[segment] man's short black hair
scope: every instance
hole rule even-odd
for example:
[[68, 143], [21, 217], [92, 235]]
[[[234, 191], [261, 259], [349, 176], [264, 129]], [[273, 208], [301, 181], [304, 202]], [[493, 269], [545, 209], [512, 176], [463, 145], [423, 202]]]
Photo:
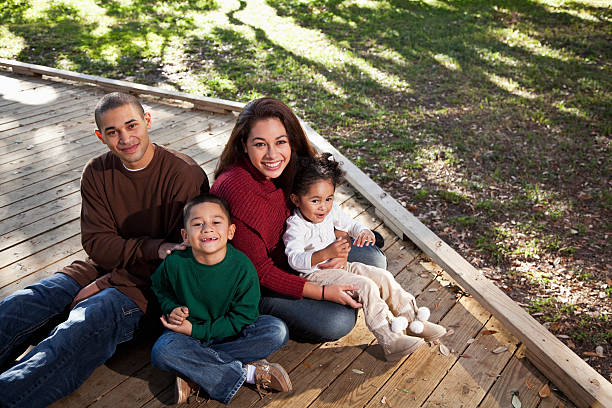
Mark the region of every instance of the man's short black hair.
[[203, 203], [215, 203], [219, 205], [222, 209], [224, 213], [228, 218], [231, 225], [231, 213], [229, 205], [224, 199], [215, 195], [209, 194], [203, 194], [189, 201], [184, 207], [183, 212], [183, 222], [185, 227], [187, 226], [189, 219], [190, 212], [193, 206]]
[[96, 125], [101, 131], [101, 116], [106, 112], [113, 109], [127, 105], [131, 105], [137, 108], [137, 110], [141, 113], [141, 117], [144, 117], [144, 110], [138, 98], [130, 94], [119, 92], [115, 92], [104, 95], [97, 104], [94, 111]]

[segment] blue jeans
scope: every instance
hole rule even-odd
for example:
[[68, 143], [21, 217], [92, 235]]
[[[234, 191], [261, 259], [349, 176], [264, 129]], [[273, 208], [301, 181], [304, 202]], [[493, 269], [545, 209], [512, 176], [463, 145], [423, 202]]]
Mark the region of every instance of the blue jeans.
[[247, 326], [235, 337], [218, 340], [202, 341], [186, 335], [167, 330], [163, 333], [153, 346], [151, 361], [153, 365], [161, 369], [189, 379], [195, 382], [212, 398], [225, 404], [229, 403], [246, 379], [246, 371], [244, 364], [265, 358], [285, 345], [288, 340], [288, 331], [286, 325], [280, 320], [271, 316], [262, 315], [252, 324]]
[[[317, 343], [336, 340], [343, 337], [352, 330], [356, 322], [356, 310], [350, 307], [332, 302], [304, 298], [296, 299], [276, 294], [268, 293], [260, 299], [259, 313], [276, 316], [285, 322], [289, 328], [291, 338], [298, 340]], [[387, 265], [386, 257], [378, 247], [374, 246], [360, 247], [352, 246], [348, 258], [348, 262], [359, 262], [385, 269]]]
[[[115, 351], [117, 344], [131, 339], [143, 313], [131, 299], [115, 289], [106, 289], [80, 303], [71, 310], [66, 320], [54, 328], [49, 335], [25, 355], [17, 364], [0, 374], [0, 407], [44, 407], [69, 394], [80, 386], [90, 375], [95, 368], [103, 364]], [[6, 298], [0, 304], [0, 363], [5, 363], [15, 347], [53, 317], [65, 311], [81, 288], [73, 279], [61, 273], [57, 273]]]

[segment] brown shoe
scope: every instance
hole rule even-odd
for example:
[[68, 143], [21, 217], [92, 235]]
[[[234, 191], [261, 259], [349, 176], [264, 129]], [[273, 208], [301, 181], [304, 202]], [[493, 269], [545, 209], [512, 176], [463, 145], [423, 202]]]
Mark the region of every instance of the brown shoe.
[[251, 363], [256, 369], [254, 374], [255, 382], [258, 391], [264, 390], [272, 390], [284, 392], [288, 392], [292, 391], [292, 384], [289, 376], [282, 366], [276, 363], [270, 363], [264, 359], [265, 360], [259, 360]]
[[190, 380], [186, 380], [182, 378], [177, 376], [175, 383], [175, 404], [179, 404], [187, 402], [189, 397], [196, 391], [199, 389], [199, 386]]

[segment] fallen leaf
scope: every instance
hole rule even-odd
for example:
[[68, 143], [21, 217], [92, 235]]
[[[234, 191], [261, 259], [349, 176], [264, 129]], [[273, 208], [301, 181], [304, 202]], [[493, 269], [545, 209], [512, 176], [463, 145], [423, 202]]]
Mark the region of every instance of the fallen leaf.
[[476, 341], [475, 340], [474, 338], [473, 338], [471, 338], [467, 340], [466, 343], [467, 344], [471, 344]]
[[402, 388], [396, 388], [396, 390], [406, 393], [410, 393], [410, 391], [406, 389]]
[[406, 209], [410, 211], [416, 211], [418, 208], [418, 206], [409, 204], [409, 205], [406, 206]]
[[448, 348], [443, 344], [440, 344], [439, 346], [440, 352], [442, 355], [447, 356], [451, 353], [450, 352]]
[[512, 397], [511, 401], [512, 405], [513, 408], [522, 408], [522, 404], [518, 396], [518, 391], [513, 391], [512, 393]]
[[430, 292], [435, 292], [439, 290], [436, 288], [431, 288], [427, 290]]
[[352, 369], [352, 373], [353, 372], [357, 374], [364, 374], [364, 372], [358, 369]]
[[551, 391], [548, 385], [546, 383], [539, 391], [539, 393], [538, 393], [541, 398], [546, 398], [550, 396], [551, 395]]
[[491, 377], [496, 377], [501, 376], [495, 373], [491, 372], [490, 372], [488, 375]]
[[303, 364], [306, 368], [310, 369], [311, 367], [311, 365], [307, 362], [303, 362]]
[[450, 336], [454, 334], [454, 329], [448, 329], [447, 334], [446, 332], [445, 336]]
[[30, 150], [34, 148], [34, 145], [28, 145], [26, 148], [26, 150]]
[[597, 346], [595, 350], [595, 352], [599, 355], [597, 356], [604, 357], [603, 347], [601, 346]]
[[482, 333], [483, 336], [487, 335], [491, 335], [499, 332], [495, 330], [483, 330]]
[[425, 278], [429, 277], [429, 274], [427, 273], [423, 273], [419, 275], [420, 277]]
[[582, 353], [582, 355], [590, 357], [603, 357], [603, 355], [597, 354], [599, 353], [586, 351]]
[[526, 387], [530, 390], [533, 389], [533, 384], [527, 379], [526, 378], [525, 383], [528, 386]]
[[473, 358], [469, 355], [460, 355], [460, 357], [465, 358]]
[[612, 286], [612, 279], [608, 276], [606, 276], [606, 283], [609, 285], [607, 286]]
[[508, 350], [509, 346], [507, 345], [505, 346], [501, 346], [491, 351], [493, 352], [491, 353], [498, 354], [502, 353]]

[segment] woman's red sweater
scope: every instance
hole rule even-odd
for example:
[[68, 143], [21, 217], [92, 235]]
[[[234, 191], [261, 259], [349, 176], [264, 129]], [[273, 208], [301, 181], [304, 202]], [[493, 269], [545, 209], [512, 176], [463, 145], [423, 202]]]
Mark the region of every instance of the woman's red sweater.
[[247, 160], [243, 160], [224, 171], [215, 181], [209, 192], [225, 199], [229, 203], [232, 214], [232, 220], [236, 227], [236, 231], [232, 243], [235, 247], [246, 254], [256, 267], [260, 283], [263, 288], [285, 295], [301, 299], [306, 280], [293, 273], [288, 265], [282, 238], [285, 228], [285, 222], [290, 213], [289, 202], [283, 190], [267, 179]]

